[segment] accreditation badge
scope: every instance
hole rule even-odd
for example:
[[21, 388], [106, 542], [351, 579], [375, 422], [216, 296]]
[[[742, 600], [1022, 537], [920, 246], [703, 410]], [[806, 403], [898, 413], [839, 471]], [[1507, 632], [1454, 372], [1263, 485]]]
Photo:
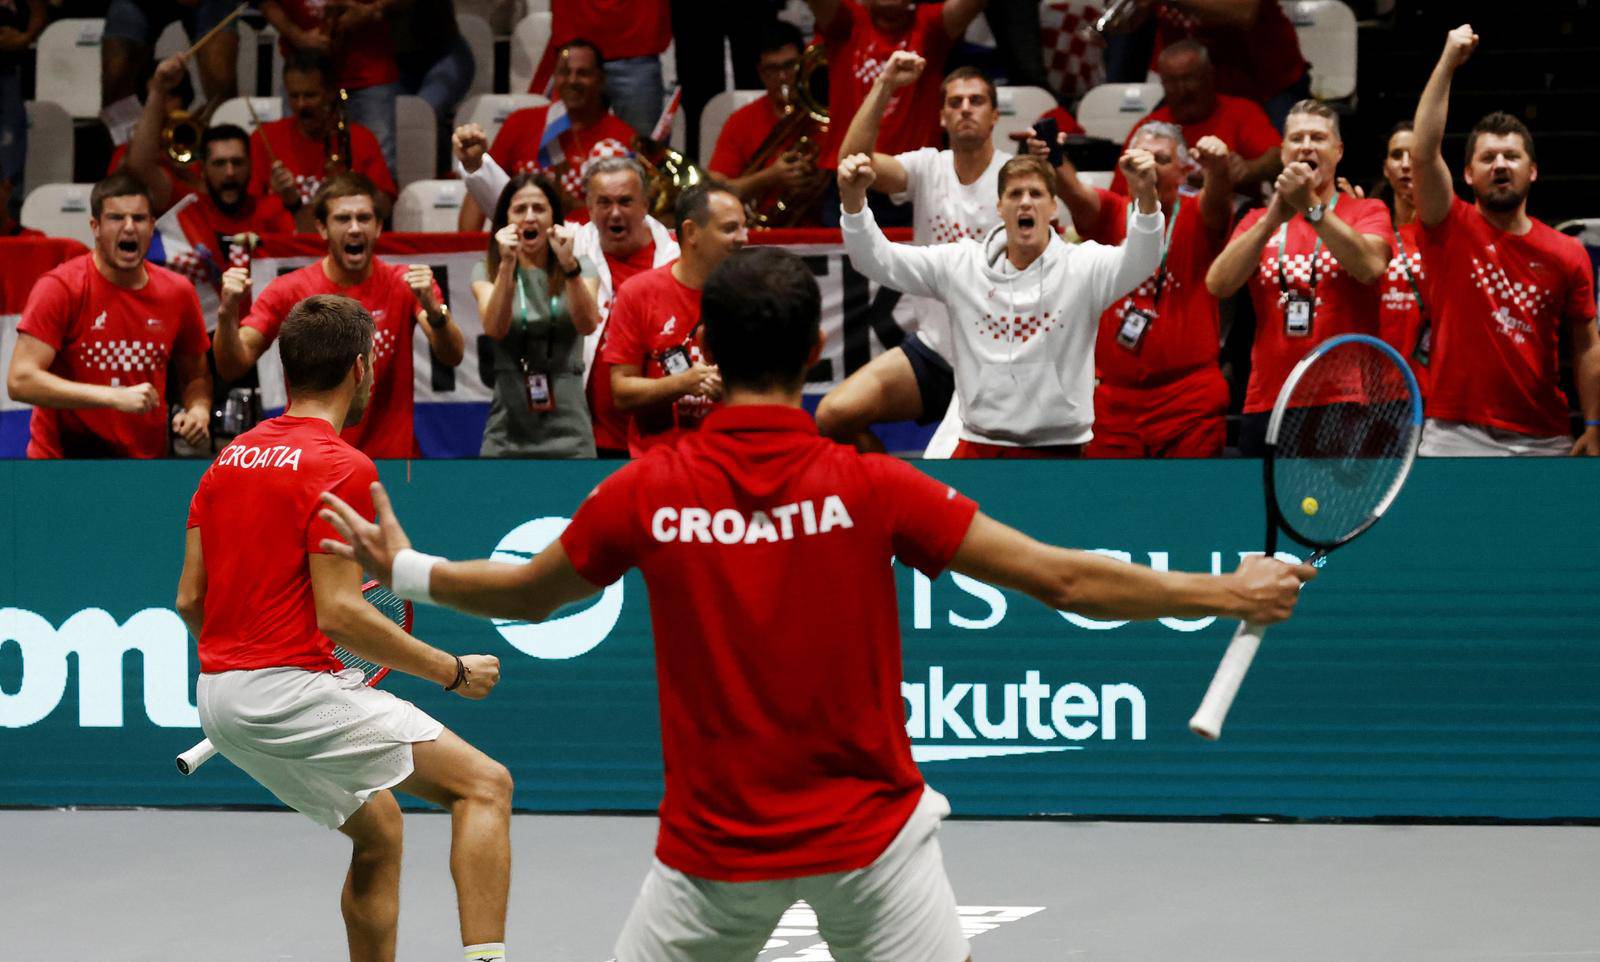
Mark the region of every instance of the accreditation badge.
[[693, 366], [688, 351], [682, 347], [675, 347], [665, 352], [661, 358], [662, 366], [668, 375], [677, 375], [687, 372]]
[[1293, 338], [1307, 338], [1313, 334], [1314, 298], [1306, 294], [1295, 292], [1287, 295], [1284, 309], [1285, 327], [1285, 336]]
[[1116, 337], [1117, 342], [1121, 347], [1134, 352], [1138, 351], [1144, 337], [1156, 318], [1155, 312], [1137, 308], [1130, 304], [1124, 312]]
[[554, 401], [548, 376], [541, 372], [530, 372], [525, 375], [525, 382], [529, 411], [537, 413], [546, 413], [554, 410]]

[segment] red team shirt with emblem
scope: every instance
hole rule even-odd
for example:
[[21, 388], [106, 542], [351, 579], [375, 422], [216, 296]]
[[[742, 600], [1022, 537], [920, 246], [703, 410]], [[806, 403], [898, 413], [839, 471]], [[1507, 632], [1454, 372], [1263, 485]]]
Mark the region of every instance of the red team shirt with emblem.
[[372, 460], [341, 440], [327, 420], [283, 415], [260, 424], [228, 444], [204, 474], [191, 501], [187, 526], [199, 529], [206, 576], [204, 619], [198, 650], [202, 673], [287, 667], [319, 671], [338, 671], [331, 640], [319, 630], [309, 566], [309, 555], [323, 553], [320, 540], [340, 537], [332, 526], [318, 517], [320, 493], [331, 490], [366, 518], [374, 517], [369, 486], [379, 478]]
[[[1216, 107], [1212, 114], [1198, 123], [1180, 125], [1186, 144], [1193, 146], [1206, 136], [1216, 136], [1234, 153], [1252, 161], [1281, 146], [1282, 138], [1261, 107], [1251, 100], [1219, 94]], [[1144, 124], [1153, 122], [1176, 123], [1169, 108], [1163, 105], [1139, 120], [1131, 130], [1125, 144], [1125, 148]], [[1119, 167], [1113, 178], [1110, 190], [1127, 195], [1126, 180]]]
[[[700, 325], [701, 291], [684, 286], [671, 273], [676, 260], [633, 277], [619, 290], [609, 316], [603, 354], [608, 365], [637, 365], [643, 377], [655, 379], [667, 376], [664, 360], [670, 351], [683, 349], [691, 363], [706, 363], [702, 348], [702, 329]], [[635, 458], [683, 433], [697, 429], [717, 403], [698, 396], [686, 396], [675, 402], [631, 410], [628, 429], [628, 447]]]
[[[1418, 224], [1414, 221], [1398, 228], [1399, 239], [1383, 277], [1379, 282], [1379, 335], [1406, 358], [1425, 396], [1429, 385], [1429, 367], [1421, 363], [1418, 352], [1423, 316], [1416, 293], [1426, 286], [1427, 276], [1422, 258]], [[1422, 304], [1430, 304], [1431, 300], [1424, 291]], [[1428, 349], [1430, 353], [1433, 334], [1430, 330]]]
[[[565, 157], [565, 163], [559, 166], [561, 187], [565, 193], [581, 202], [584, 198], [582, 169], [589, 160], [630, 155], [635, 132], [629, 125], [608, 111], [596, 124], [583, 130], [569, 128], [556, 139]], [[518, 110], [509, 115], [494, 139], [488, 153], [511, 175], [540, 170], [539, 150], [550, 105]]]
[[[1288, 299], [1279, 282], [1279, 231], [1269, 238], [1248, 284], [1257, 324], [1251, 356], [1252, 366], [1243, 407], [1245, 414], [1269, 411], [1292, 367], [1317, 344], [1335, 335], [1349, 333], [1378, 334], [1378, 285], [1362, 284], [1348, 274], [1324, 244], [1319, 244], [1314, 227], [1299, 214], [1289, 222], [1283, 268], [1290, 292], [1311, 296], [1312, 254], [1315, 248], [1317, 284], [1310, 336], [1290, 336], [1286, 331], [1285, 305]], [[1392, 249], [1392, 228], [1389, 210], [1383, 202], [1336, 194], [1334, 212], [1357, 233], [1384, 237]], [[1246, 214], [1235, 230], [1235, 238], [1251, 228], [1266, 214], [1263, 207]]]
[[[361, 283], [347, 287], [336, 286], [327, 276], [321, 260], [274, 280], [264, 289], [242, 324], [259, 331], [270, 345], [291, 308], [302, 299], [317, 294], [336, 294], [355, 299], [372, 314], [376, 327], [374, 346], [374, 385], [371, 399], [361, 423], [345, 428], [342, 438], [371, 458], [409, 458], [421, 456], [413, 431], [413, 331], [420, 305], [404, 279], [405, 267], [373, 259], [370, 275]], [[434, 296], [442, 304], [444, 299], [435, 283]]]
[[[210, 344], [193, 285], [180, 275], [153, 264], [145, 264], [148, 282], [138, 290], [123, 289], [106, 280], [94, 264], [92, 252], [69, 260], [36, 280], [16, 330], [39, 339], [57, 352], [49, 373], [77, 383], [117, 387], [149, 383], [165, 399], [169, 361], [175, 356], [202, 357]], [[125, 414], [109, 408], [59, 409], [37, 407], [31, 412], [29, 458], [155, 458], [167, 454], [169, 417], [165, 400], [144, 415]]]
[[[926, 58], [927, 65], [917, 82], [899, 91], [890, 99], [882, 118], [875, 150], [892, 155], [939, 143], [940, 86], [944, 73], [944, 64], [952, 44], [943, 22], [943, 3], [928, 3], [914, 6], [915, 17], [907, 32], [893, 36], [880, 32], [857, 0], [841, 0], [833, 19], [818, 35], [828, 55], [829, 111], [832, 118], [850, 118], [859, 108], [890, 57], [896, 50], [909, 50]], [[848, 122], [841, 119], [830, 125], [828, 136], [823, 137], [817, 165], [830, 169], [837, 166], [837, 154]]]
[[[327, 148], [323, 140], [310, 138], [301, 131], [295, 117], [264, 124], [252, 133], [250, 141], [252, 173], [249, 191], [260, 198], [274, 195], [271, 186], [271, 165], [274, 157], [283, 163], [295, 177], [302, 203], [310, 203], [326, 179]], [[351, 154], [350, 169], [367, 177], [382, 192], [392, 199], [398, 195], [398, 189], [375, 137], [365, 126], [351, 122], [349, 126]]]
[[911, 755], [900, 685], [903, 674], [893, 557], [935, 577], [955, 555], [977, 510], [975, 503], [895, 458], [865, 454], [820, 438], [810, 416], [797, 408], [741, 406], [718, 409], [701, 430], [624, 467], [598, 485], [560, 538], [573, 566], [588, 582], [606, 586], [638, 566], [650, 593], [666, 776], [656, 856], [669, 867], [706, 879], [752, 881], [858, 869], [877, 859], [908, 819], [924, 787]]
[[[708, 169], [727, 178], [734, 179], [743, 176], [751, 160], [777, 125], [782, 115], [767, 95], [732, 112], [719, 134]], [[799, 129], [777, 148], [772, 155], [774, 161], [798, 141]]]
[[1496, 229], [1471, 205], [1457, 197], [1440, 225], [1419, 228], [1423, 260], [1431, 267], [1431, 283], [1423, 292], [1435, 309], [1430, 391], [1425, 411], [1430, 418], [1483, 425], [1538, 436], [1568, 436], [1568, 405], [1559, 387], [1558, 357], [1563, 325], [1578, 322], [1595, 323], [1596, 305], [1592, 266], [1580, 242], [1535, 219], [1528, 234], [1518, 236]]
[[1261, 0], [1253, 25], [1247, 28], [1203, 24], [1197, 17], [1174, 4], [1156, 4], [1157, 32], [1150, 68], [1154, 72], [1160, 54], [1166, 45], [1191, 37], [1206, 46], [1215, 67], [1216, 85], [1219, 92], [1263, 103], [1301, 78], [1309, 67], [1301, 52], [1296, 31], [1279, 0]]
[[[596, 446], [600, 451], [625, 451], [628, 447], [629, 416], [616, 408], [610, 382], [611, 365], [604, 356], [612, 300], [599, 304], [601, 316], [607, 319], [607, 325], [602, 329], [591, 366], [586, 395], [593, 424]], [[626, 259], [605, 255], [612, 281], [611, 290], [618, 291], [632, 276], [652, 269], [655, 256], [655, 245], [653, 241]]]

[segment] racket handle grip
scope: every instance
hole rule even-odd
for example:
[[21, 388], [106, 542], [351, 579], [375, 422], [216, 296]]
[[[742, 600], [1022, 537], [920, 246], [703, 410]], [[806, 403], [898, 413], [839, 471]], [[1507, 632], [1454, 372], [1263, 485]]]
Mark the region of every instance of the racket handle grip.
[[1194, 733], [1208, 740], [1218, 740], [1225, 719], [1266, 631], [1265, 626], [1242, 622], [1237, 629], [1196, 712], [1188, 724]]
[[175, 763], [180, 773], [185, 776], [190, 775], [214, 756], [218, 751], [208, 738], [198, 743], [190, 749], [176, 756]]

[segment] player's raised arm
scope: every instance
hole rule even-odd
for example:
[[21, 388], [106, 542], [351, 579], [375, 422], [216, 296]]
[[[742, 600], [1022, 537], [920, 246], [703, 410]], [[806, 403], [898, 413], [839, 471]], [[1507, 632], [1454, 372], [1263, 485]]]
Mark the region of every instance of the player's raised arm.
[[1448, 214], [1453, 198], [1451, 174], [1441, 152], [1447, 117], [1449, 96], [1454, 72], [1470, 58], [1480, 40], [1469, 25], [1463, 24], [1450, 32], [1440, 57], [1419, 100], [1413, 123], [1412, 159], [1414, 174], [1414, 195], [1418, 216], [1425, 226], [1440, 224]]
[[582, 600], [602, 589], [579, 576], [558, 540], [526, 564], [514, 565], [488, 560], [453, 562], [413, 551], [381, 484], [374, 483], [372, 493], [377, 522], [369, 522], [337, 496], [327, 492], [322, 517], [334, 526], [346, 542], [323, 540], [322, 548], [342, 558], [360, 562], [360, 567], [407, 599], [428, 601], [479, 616], [541, 621], [563, 605]]
[[1247, 557], [1233, 573], [1218, 576], [1180, 572], [1164, 572], [1091, 553], [1047, 545], [980, 513], [976, 515], [949, 567], [985, 582], [1022, 591], [1059, 610], [1071, 611], [1095, 618], [1141, 620], [1163, 617], [1228, 616], [1266, 625], [1289, 618], [1298, 597], [1299, 586], [1316, 575], [1310, 565], [1290, 565], [1265, 557]]
[[863, 153], [841, 159], [837, 174], [841, 198], [841, 230], [847, 253], [855, 269], [873, 281], [908, 294], [926, 297], [938, 297], [942, 294], [946, 274], [942, 261], [942, 249], [953, 245], [938, 245], [923, 247], [891, 243], [882, 233], [866, 204], [867, 189], [876, 181], [876, 172], [871, 158]]

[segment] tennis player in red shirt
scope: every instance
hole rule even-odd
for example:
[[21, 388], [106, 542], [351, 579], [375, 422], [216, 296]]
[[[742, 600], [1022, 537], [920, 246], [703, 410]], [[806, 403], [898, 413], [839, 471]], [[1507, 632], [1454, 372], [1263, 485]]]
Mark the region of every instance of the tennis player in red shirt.
[[[1554, 455], [1600, 455], [1600, 333], [1597, 329], [1592, 263], [1580, 242], [1527, 215], [1526, 199], [1538, 172], [1532, 135], [1520, 119], [1498, 112], [1482, 118], [1468, 136], [1464, 177], [1476, 200], [1472, 205], [1456, 197], [1441, 149], [1453, 73], [1473, 54], [1479, 39], [1469, 24], [1453, 29], [1416, 110], [1413, 148], [1416, 199], [1422, 255], [1429, 266], [1435, 329], [1421, 454], [1433, 456]], [[1575, 442], [1570, 435], [1568, 400], [1559, 387], [1559, 351], [1563, 328], [1570, 329], [1574, 375], [1585, 426]]]
[[364, 683], [360, 671], [344, 672], [332, 653], [336, 643], [371, 661], [439, 684], [469, 699], [485, 698], [499, 680], [499, 659], [489, 655], [454, 656], [409, 635], [363, 599], [361, 567], [321, 547], [333, 531], [317, 514], [319, 493], [336, 490], [370, 516], [370, 489], [378, 477], [373, 461], [339, 438], [342, 427], [360, 420], [373, 390], [374, 321], [362, 306], [347, 297], [316, 295], [297, 304], [281, 326], [279, 343], [293, 400], [285, 414], [258, 425], [234, 440], [204, 474], [191, 503], [176, 607], [198, 643], [201, 672], [196, 691], [202, 729], [222, 754], [293, 809], [353, 840], [352, 859], [341, 900], [352, 960], [392, 962], [395, 955], [403, 819], [393, 788], [447, 808], [453, 820], [451, 863], [459, 900], [461, 934], [469, 962], [504, 962], [512, 784], [509, 772], [412, 704]]
[[[31, 458], [156, 458], [168, 452], [168, 427], [193, 447], [208, 443], [212, 384], [206, 360], [207, 336], [195, 289], [184, 277], [146, 261], [154, 224], [147, 186], [127, 172], [118, 172], [96, 185], [89, 196], [94, 250], [63, 263], [36, 280], [24, 308], [7, 377], [7, 391], [14, 400], [33, 405], [27, 454]], [[166, 404], [169, 365], [181, 385], [182, 410], [169, 419]]]
[[[1101, 315], [1095, 350], [1097, 379], [1094, 396], [1094, 436], [1083, 452], [1089, 457], [1216, 457], [1223, 452], [1228, 388], [1219, 367], [1220, 331], [1219, 304], [1205, 288], [1205, 273], [1226, 242], [1232, 211], [1233, 184], [1229, 148], [1221, 139], [1207, 136], [1189, 149], [1182, 131], [1174, 124], [1155, 122], [1142, 125], [1129, 140], [1130, 148], [1146, 151], [1155, 160], [1157, 192], [1163, 211], [1171, 211], [1158, 271]], [[1075, 230], [1085, 239], [1116, 247], [1126, 240], [1128, 215], [1133, 206], [1127, 197], [1083, 183], [1068, 159], [1057, 169], [1058, 189], [1069, 210]], [[1184, 197], [1179, 192], [1191, 162], [1206, 172], [1200, 195]]]
[[696, 430], [722, 397], [722, 382], [714, 365], [705, 360], [700, 291], [711, 272], [748, 240], [744, 206], [729, 188], [713, 183], [685, 190], [676, 204], [681, 257], [664, 266], [636, 275], [621, 287], [611, 309], [601, 355], [610, 366], [612, 395], [616, 409], [629, 415], [628, 440], [630, 453], [634, 458], [684, 432]]
[[344, 438], [372, 458], [408, 458], [420, 456], [413, 429], [413, 327], [420, 325], [434, 356], [446, 366], [459, 366], [464, 356], [464, 335], [454, 322], [428, 265], [390, 265], [373, 254], [382, 226], [377, 210], [378, 192], [367, 178], [346, 172], [331, 179], [319, 193], [312, 207], [319, 232], [327, 243], [327, 254], [317, 262], [273, 280], [261, 293], [242, 322], [237, 317], [251, 282], [246, 268], [230, 268], [223, 276], [222, 301], [213, 343], [219, 377], [232, 380], [246, 372], [272, 343], [286, 315], [302, 298], [315, 294], [341, 294], [359, 301], [378, 323], [374, 361], [376, 383], [370, 415], [345, 430]]
[[1294, 365], [1324, 339], [1343, 333], [1379, 334], [1377, 288], [1393, 252], [1389, 209], [1380, 201], [1348, 196], [1336, 190], [1336, 169], [1344, 150], [1336, 112], [1316, 100], [1303, 100], [1290, 109], [1281, 154], [1284, 165], [1269, 205], [1246, 214], [1206, 275], [1207, 288], [1216, 298], [1230, 297], [1248, 283], [1256, 320], [1239, 442], [1240, 451], [1249, 457], [1262, 454], [1270, 413], [1280, 389]]
[[802, 258], [779, 248], [736, 252], [708, 280], [703, 298], [707, 348], [724, 371], [728, 402], [701, 429], [622, 468], [592, 491], [560, 539], [525, 565], [445, 561], [412, 550], [379, 485], [373, 488], [377, 525], [332, 494], [327, 516], [347, 542], [327, 545], [409, 596], [481, 615], [537, 620], [640, 567], [652, 601], [666, 778], [656, 858], [616, 946], [617, 962], [754, 960], [785, 910], [799, 898], [811, 903], [834, 959], [882, 962], [958, 962], [969, 957], [936, 836], [949, 804], [924, 782], [912, 759], [900, 689], [902, 662], [892, 557], [934, 576], [946, 567], [1095, 617], [1140, 618], [1189, 613], [1283, 620], [1313, 569], [1255, 557], [1225, 576], [1165, 572], [1042, 544], [979, 513], [974, 502], [901, 461], [822, 439], [800, 405], [805, 372], [821, 352], [820, 290]]

